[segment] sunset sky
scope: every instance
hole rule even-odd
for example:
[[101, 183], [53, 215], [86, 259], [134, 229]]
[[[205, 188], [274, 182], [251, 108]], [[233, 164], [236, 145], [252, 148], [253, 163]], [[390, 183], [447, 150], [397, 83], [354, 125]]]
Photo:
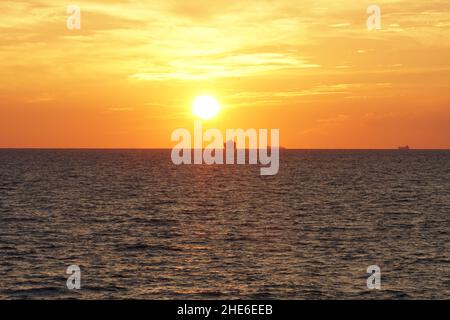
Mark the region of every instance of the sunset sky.
[[[427, 0], [389, 1], [320, 0], [316, 1], [288, 0], [213, 0], [120, 1], [116, 0], [63, 1], [47, 0], [37, 1], [1, 0], [0, 5], [0, 147], [169, 148], [175, 144], [170, 141], [171, 132], [178, 128], [193, 128], [192, 103], [197, 96], [206, 94], [216, 97], [222, 108], [220, 115], [205, 123], [205, 127], [230, 128], [280, 128], [280, 144], [289, 148], [393, 148], [408, 144], [414, 148], [450, 148], [450, 1]], [[382, 30], [367, 31], [368, 4], [380, 5]], [[81, 30], [67, 30], [67, 7], [70, 3], [81, 7]]]

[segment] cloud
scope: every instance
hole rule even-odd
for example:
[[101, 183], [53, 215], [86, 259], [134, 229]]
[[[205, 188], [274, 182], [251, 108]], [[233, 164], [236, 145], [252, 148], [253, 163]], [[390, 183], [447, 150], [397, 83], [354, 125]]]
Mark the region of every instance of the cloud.
[[[305, 75], [315, 74], [325, 77], [335, 74], [350, 74], [406, 72], [412, 68], [425, 71], [449, 68], [447, 56], [450, 45], [450, 33], [443, 32], [450, 21], [450, 5], [436, 0], [426, 1], [382, 1], [382, 32], [367, 32], [365, 25], [367, 15], [362, 5], [348, 2], [319, 0], [311, 2], [261, 0], [257, 2], [248, 0], [236, 2], [222, 0], [212, 1], [151, 1], [77, 0], [82, 12], [82, 28], [78, 31], [67, 31], [65, 4], [48, 0], [32, 1], [0, 1], [0, 11], [4, 14], [0, 22], [0, 73], [3, 79], [11, 79], [20, 70], [28, 73], [23, 79], [31, 84], [45, 77], [57, 82], [94, 77], [152, 82], [171, 81], [200, 81], [248, 77], [271, 78], [276, 73], [291, 78], [300, 78]], [[3, 80], [1, 85], [13, 85]]]
[[329, 25], [329, 27], [336, 28], [340, 28], [347, 27], [351, 25], [351, 23], [335, 23], [337, 24], [333, 24]]
[[118, 112], [122, 112], [133, 111], [134, 109], [135, 108], [127, 107], [112, 107], [114, 108], [109, 108], [110, 111]]
[[47, 103], [55, 101], [56, 99], [52, 97], [42, 96], [44, 97], [39, 97], [28, 99], [27, 98], [25, 102], [29, 104], [36, 104]]

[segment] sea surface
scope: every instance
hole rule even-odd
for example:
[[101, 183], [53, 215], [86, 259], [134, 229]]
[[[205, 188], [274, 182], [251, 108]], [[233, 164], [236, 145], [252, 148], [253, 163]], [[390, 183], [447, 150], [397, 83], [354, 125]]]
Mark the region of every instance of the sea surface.
[[[0, 150], [0, 299], [235, 299], [383, 299], [450, 299], [450, 151], [426, 151], [284, 150], [280, 157], [280, 170], [277, 176], [261, 176], [259, 165], [173, 165], [168, 150]], [[381, 268], [381, 290], [368, 290], [366, 282], [368, 276], [367, 267], [375, 264]], [[68, 290], [66, 268], [77, 264], [81, 270], [81, 290]]]

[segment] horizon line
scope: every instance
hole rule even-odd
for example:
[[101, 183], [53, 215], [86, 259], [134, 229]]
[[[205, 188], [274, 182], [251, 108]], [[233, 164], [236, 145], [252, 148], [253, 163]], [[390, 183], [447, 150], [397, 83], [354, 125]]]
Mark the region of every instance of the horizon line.
[[[174, 148], [166, 147], [156, 148], [154, 147], [0, 147], [0, 150], [171, 150]], [[282, 146], [278, 148], [281, 150], [378, 150], [383, 151], [387, 150], [404, 151], [424, 151], [428, 150], [431, 151], [435, 150], [450, 151], [450, 147], [446, 148], [412, 148], [408, 150], [399, 150], [398, 147], [386, 148], [305, 148], [295, 147], [291, 148]], [[207, 150], [207, 148], [201, 148], [201, 150]], [[191, 150], [196, 150], [195, 148], [191, 148]], [[245, 148], [244, 150], [249, 150], [249, 148]], [[214, 150], [214, 148], [211, 149]]]

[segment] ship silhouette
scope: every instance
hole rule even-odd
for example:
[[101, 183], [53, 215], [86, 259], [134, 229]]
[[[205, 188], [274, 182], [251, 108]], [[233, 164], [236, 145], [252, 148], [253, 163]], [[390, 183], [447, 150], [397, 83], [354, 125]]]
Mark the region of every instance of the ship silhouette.
[[227, 142], [223, 144], [225, 150], [226, 150], [228, 146], [231, 149], [237, 150], [237, 143], [235, 141], [229, 140]]

